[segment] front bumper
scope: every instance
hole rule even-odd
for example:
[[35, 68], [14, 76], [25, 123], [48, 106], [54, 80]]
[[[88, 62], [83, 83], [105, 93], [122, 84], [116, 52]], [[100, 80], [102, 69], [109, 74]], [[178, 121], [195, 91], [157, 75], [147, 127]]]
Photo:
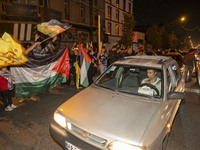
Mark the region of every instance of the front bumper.
[[81, 140], [75, 136], [70, 133], [58, 124], [53, 120], [50, 125], [50, 133], [53, 138], [62, 148], [66, 149], [65, 144], [65, 140], [66, 140], [75, 146], [83, 150], [101, 150]]

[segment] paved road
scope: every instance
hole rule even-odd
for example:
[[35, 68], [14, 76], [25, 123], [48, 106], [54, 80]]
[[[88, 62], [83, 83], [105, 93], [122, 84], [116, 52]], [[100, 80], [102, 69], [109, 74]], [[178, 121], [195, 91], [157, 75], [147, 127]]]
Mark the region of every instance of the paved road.
[[20, 107], [16, 109], [11, 112], [5, 112], [0, 104], [0, 150], [61, 150], [61, 148], [54, 142], [50, 136], [49, 131], [49, 124], [53, 116], [53, 114], [57, 107], [61, 105], [65, 101], [79, 91], [75, 89], [76, 88], [65, 85], [63, 89], [58, 89], [61, 94], [53, 95], [55, 94], [46, 93], [40, 96], [40, 101], [26, 101], [22, 104], [15, 103]]
[[[50, 136], [49, 131], [49, 124], [53, 116], [53, 113], [58, 106], [59, 106], [66, 100], [78, 92], [75, 88], [70, 86], [64, 85], [62, 89], [58, 89], [61, 93], [56, 95], [48, 93], [46, 93], [40, 96], [41, 101], [26, 101], [22, 104], [16, 103], [19, 107], [11, 112], [5, 112], [0, 104], [0, 149], [5, 150], [61, 150], [61, 148], [54, 142]], [[171, 132], [168, 145], [167, 150], [199, 150], [200, 144], [200, 93], [194, 90], [192, 92], [191, 89], [199, 89], [200, 87], [193, 82], [191, 82], [186, 84], [187, 91], [186, 93], [186, 97], [182, 103], [174, 122], [174, 125]]]
[[173, 127], [170, 136], [169, 141], [167, 146], [167, 150], [199, 150], [200, 148], [200, 91], [199, 93], [200, 86], [196, 83], [194, 78], [192, 82], [186, 83], [186, 87], [185, 98], [182, 102], [178, 112], [174, 121]]

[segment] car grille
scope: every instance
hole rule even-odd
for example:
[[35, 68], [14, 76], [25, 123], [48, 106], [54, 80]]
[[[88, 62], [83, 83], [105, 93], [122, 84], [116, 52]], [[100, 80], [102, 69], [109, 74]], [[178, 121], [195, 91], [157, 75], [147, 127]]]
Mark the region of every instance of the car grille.
[[72, 124], [71, 126], [71, 130], [70, 131], [77, 135], [81, 136], [82, 137], [86, 140], [89, 141], [89, 142], [102, 147], [103, 146], [105, 146], [107, 141], [106, 140], [99, 137], [86, 131], [85, 131], [78, 127]]

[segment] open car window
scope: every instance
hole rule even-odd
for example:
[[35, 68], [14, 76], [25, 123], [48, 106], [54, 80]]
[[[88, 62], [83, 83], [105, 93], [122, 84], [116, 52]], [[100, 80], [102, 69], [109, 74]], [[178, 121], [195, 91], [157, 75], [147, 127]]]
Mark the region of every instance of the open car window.
[[[157, 70], [152, 68], [143, 68], [131, 66], [121, 65], [113, 65], [107, 69], [95, 83], [96, 85], [109, 89], [115, 90], [119, 92], [129, 93], [131, 94], [147, 96], [160, 97], [162, 92], [161, 90], [162, 84], [161, 70]], [[147, 74], [148, 70], [153, 70], [155, 73], [155, 82], [151, 83], [148, 81], [150, 81]]]

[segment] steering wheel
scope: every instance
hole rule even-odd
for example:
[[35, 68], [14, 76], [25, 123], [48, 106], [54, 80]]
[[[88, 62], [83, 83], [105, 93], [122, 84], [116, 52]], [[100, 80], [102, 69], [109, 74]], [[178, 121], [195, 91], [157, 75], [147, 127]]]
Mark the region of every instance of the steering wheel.
[[156, 92], [156, 96], [160, 95], [159, 94], [159, 92], [157, 88], [155, 88], [157, 87], [149, 83], [142, 83], [144, 84], [140, 84], [139, 87], [146, 86], [147, 86], [155, 90]]

